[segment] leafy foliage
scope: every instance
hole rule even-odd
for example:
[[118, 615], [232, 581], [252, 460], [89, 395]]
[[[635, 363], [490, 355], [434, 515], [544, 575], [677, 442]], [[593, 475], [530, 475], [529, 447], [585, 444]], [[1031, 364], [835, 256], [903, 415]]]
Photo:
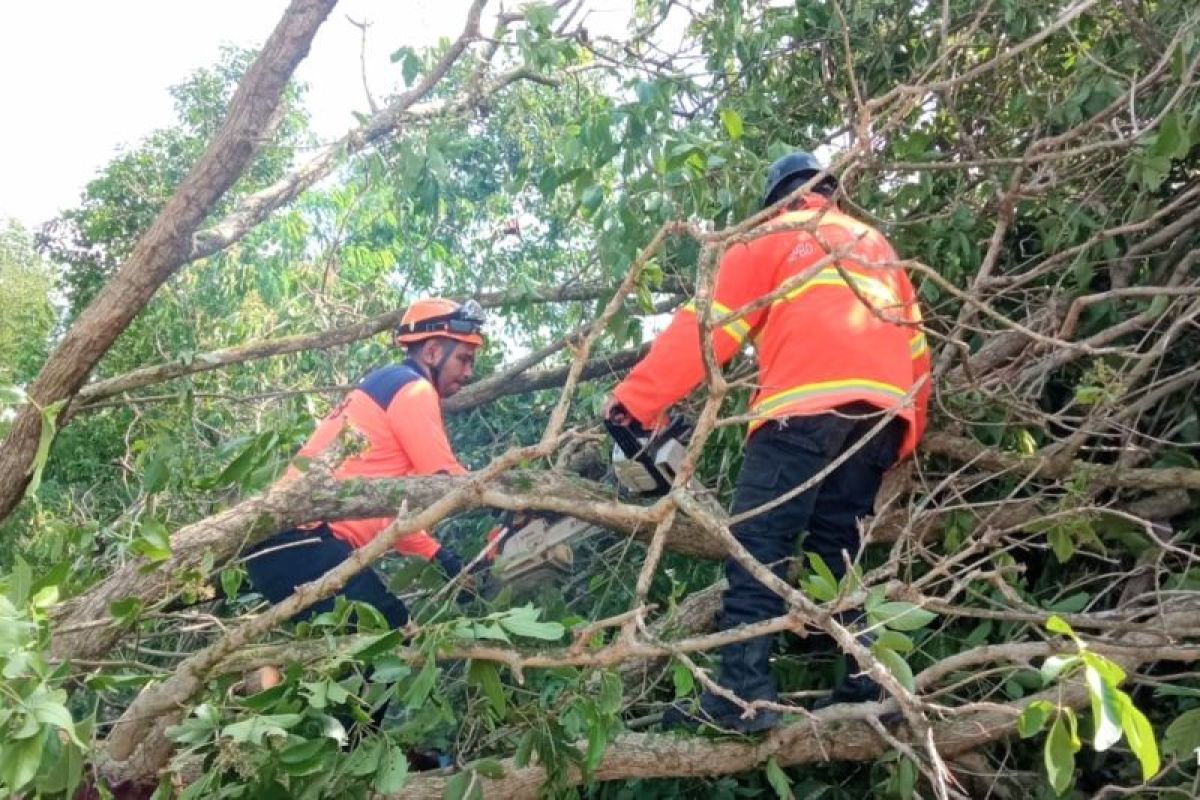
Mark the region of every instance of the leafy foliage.
[[[1069, 644], [1034, 670], [1019, 658], [939, 676], [937, 703], [1023, 703], [1016, 729], [1031, 742], [980, 755], [1008, 790], [1038, 796], [1019, 776], [1040, 770], [1058, 795], [1102, 775], [1112, 783], [1192, 787], [1200, 738], [1193, 676], [1155, 667], [1158, 696], [1090, 642], [1119, 636], [1195, 600], [1196, 509], [1162, 505], [1172, 476], [1197, 469], [1195, 193], [1200, 140], [1195, 13], [1186, 2], [1092, 6], [1066, 21], [1064, 3], [721, 3], [688, 9], [677, 53], [639, 39], [613, 49], [570, 26], [553, 5], [531, 4], [503, 41], [491, 74], [519, 66], [542, 78], [479, 96], [471, 58], [455, 64], [427, 98], [431, 104], [471, 98], [454, 113], [431, 115], [348, 162], [232, 246], [179, 272], [96, 370], [101, 381], [158, 363], [186, 367], [183, 377], [84, 407], [46, 438], [30, 503], [0, 525], [0, 645], [0, 790], [72, 795], [91, 745], [91, 717], [109, 724], [149, 685], [261, 605], [239, 564], [207, 560], [170, 575], [172, 603], [109, 598], [102, 610], [126, 635], [97, 668], [49, 660], [47, 615], [130, 562], [157, 576], [175, 552], [170, 534], [269, 487], [347, 384], [394, 357], [384, 336], [215, 368], [222, 349], [343, 326], [393, 310], [418, 295], [509, 293], [492, 320], [479, 374], [559, 341], [593, 319], [608, 298], [535, 303], [539, 290], [617, 284], [661, 225], [681, 220], [720, 232], [756, 211], [765, 164], [797, 146], [839, 158], [845, 205], [878, 224], [903, 256], [931, 267], [916, 274], [940, 368], [933, 428], [983, 448], [965, 457], [930, 447], [903, 498], [906, 531], [893, 551], [872, 546], [844, 580], [807, 555], [797, 585], [819, 605], [864, 608], [876, 658], [909, 690], [934, 691], [919, 676], [957, 657], [1014, 644], [1040, 644], [1032, 619]], [[461, 607], [439, 593], [444, 580], [420, 564], [381, 564], [416, 614], [413, 637], [387, 630], [376, 612], [344, 603], [275, 639], [301, 654], [278, 687], [244, 697], [229, 673], [206, 682], [171, 735], [186, 797], [397, 793], [421, 777], [407, 756], [435, 751], [455, 758], [447, 796], [475, 797], [512, 767], [542, 766], [548, 794], [565, 794], [668, 701], [696, 693], [699, 676], [681, 659], [635, 687], [622, 668], [518, 669], [481, 649], [560, 654], [583, 623], [627, 611], [644, 551], [623, 540], [599, 537], [577, 553], [578, 574], [529, 597], [500, 596]], [[69, 324], [124, 259], [210, 139], [252, 54], [230, 51], [174, 89], [178, 120], [112, 160], [70, 211], [39, 233], [40, 257], [15, 227], [0, 234], [0, 404], [20, 404], [59, 326]], [[583, 788], [590, 797], [917, 797], [929, 780], [907, 753], [887, 752], [874, 763], [784, 767], [774, 758], [739, 778], [632, 780]], [[696, 237], [672, 234], [595, 346], [605, 354], [640, 344], [704, 266]], [[472, 468], [541, 436], [557, 390], [503, 397], [450, 419], [455, 449]], [[295, 166], [311, 143], [298, 86], [268, 147], [213, 213], [218, 217]], [[667, 553], [646, 598], [665, 619], [716, 578], [719, 567]], [[846, 667], [787, 642], [774, 662], [784, 692], [827, 690]], [[697, 478], [727, 500], [740, 464], [743, 430], [731, 423], [706, 441]], [[463, 552], [476, 552], [491, 521], [476, 513], [445, 521], [436, 533]], [[430, 74], [447, 43], [425, 53], [403, 46], [392, 55], [404, 87]], [[586, 428], [605, 397], [605, 379], [581, 387], [569, 421]], [[675, 2], [646, 0], [633, 25], [656, 32]], [[1156, 485], [1105, 482], [1114, 468], [1159, 473]], [[745, 413], [749, 389], [735, 382], [722, 416]], [[568, 364], [570, 346], [543, 360], [544, 368]], [[1163, 587], [1179, 606], [1149, 606]], [[728, 374], [744, 379], [751, 364], [739, 358]], [[612, 644], [606, 629], [580, 652]], [[477, 647], [465, 662], [446, 655]]]

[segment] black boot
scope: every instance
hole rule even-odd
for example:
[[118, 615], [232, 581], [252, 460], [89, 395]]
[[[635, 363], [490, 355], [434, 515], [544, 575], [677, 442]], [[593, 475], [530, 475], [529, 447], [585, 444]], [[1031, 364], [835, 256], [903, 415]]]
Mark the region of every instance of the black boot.
[[[721, 665], [718, 683], [744, 701], [764, 700], [777, 703], [778, 695], [770, 674], [769, 659], [774, 637], [766, 636], [725, 646], [721, 650]], [[698, 710], [693, 712], [686, 709], [682, 703], [675, 703], [665, 712], [661, 723], [664, 728], [680, 728], [695, 730], [705, 724], [721, 730], [747, 734], [763, 732], [776, 727], [780, 722], [780, 714], [774, 710], [759, 709], [753, 717], [744, 717], [743, 707], [706, 690], [701, 695]]]
[[813, 710], [820, 710], [835, 705], [845, 703], [853, 703], [874, 702], [884, 699], [884, 692], [881, 686], [868, 675], [864, 673], [855, 673], [851, 671], [844, 679], [835, 686], [830, 695], [817, 700], [813, 705]]
[[[881, 686], [866, 673], [856, 672], [857, 666], [853, 659], [846, 658], [848, 670], [847, 676], [835, 686], [830, 695], [815, 702], [812, 710], [820, 710], [836, 704], [850, 703], [874, 702], [884, 699], [885, 694]], [[839, 616], [839, 622], [852, 631], [863, 624], [863, 614], [859, 612], [851, 612]], [[856, 640], [860, 645], [869, 649], [875, 643], [876, 637], [872, 632], [861, 631], [856, 634]]]

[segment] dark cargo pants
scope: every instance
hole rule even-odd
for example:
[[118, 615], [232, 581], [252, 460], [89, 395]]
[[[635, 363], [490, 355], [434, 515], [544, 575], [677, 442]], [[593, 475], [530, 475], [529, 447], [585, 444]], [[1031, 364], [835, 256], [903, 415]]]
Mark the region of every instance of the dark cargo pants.
[[[335, 536], [326, 523], [309, 530], [291, 529], [282, 532], [257, 545], [247, 553], [246, 563], [251, 585], [273, 603], [278, 603], [292, 594], [298, 586], [316, 579], [347, 559], [353, 551], [353, 547]], [[338, 593], [348, 599], [373, 605], [393, 628], [403, 628], [410, 616], [402, 601], [387, 589], [379, 575], [368, 566], [354, 575]], [[336, 595], [311, 606], [293, 617], [293, 621], [305, 620], [334, 608]]]
[[[731, 527], [734, 535], [753, 556], [784, 578], [790, 559], [797, 554], [797, 541], [802, 539], [802, 550], [817, 553], [839, 579], [845, 572], [844, 550], [852, 560], [859, 550], [858, 520], [871, 514], [885, 471], [896, 462], [906, 423], [894, 418], [816, 486], [769, 510], [747, 518]], [[744, 463], [736, 485], [732, 514], [741, 515], [773, 500], [818, 475], [841, 454], [866, 437], [880, 421], [880, 410], [864, 402], [844, 405], [835, 412], [769, 421], [752, 434], [747, 444]], [[726, 560], [726, 574], [729, 586], [723, 597], [723, 628], [765, 620], [785, 613], [785, 599], [757, 581], [733, 559]]]

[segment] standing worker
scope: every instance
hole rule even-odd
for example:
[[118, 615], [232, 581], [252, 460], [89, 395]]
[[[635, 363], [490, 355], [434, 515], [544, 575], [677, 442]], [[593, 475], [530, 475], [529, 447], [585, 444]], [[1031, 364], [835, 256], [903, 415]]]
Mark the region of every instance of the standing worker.
[[[477, 350], [483, 345], [483, 312], [478, 303], [431, 298], [414, 302], [406, 311], [393, 339], [396, 345], [407, 349], [405, 361], [370, 372], [317, 427], [298, 454], [311, 459], [326, 451], [347, 425], [367, 442], [364, 450], [345, 459], [335, 470], [334, 478], [394, 478], [411, 475], [463, 474], [467, 472], [453, 454], [444, 428], [440, 400], [458, 392], [472, 377]], [[388, 526], [392, 518], [325, 521], [315, 526], [285, 530], [253, 548], [247, 555], [248, 574], [253, 587], [275, 604], [289, 597], [299, 585], [315, 580], [345, 560], [355, 548], [364, 546]], [[352, 577], [338, 594], [374, 606], [395, 629], [405, 626], [410, 615], [401, 600], [389, 591], [376, 572], [368, 567]], [[450, 578], [462, 571], [462, 559], [423, 531], [400, 536], [393, 547], [402, 554], [437, 561]], [[295, 618], [303, 620], [334, 607], [332, 596], [311, 606]]]
[[[713, 317], [726, 315], [776, 291], [788, 279], [810, 270], [811, 277], [765, 305], [713, 329], [716, 360], [727, 363], [749, 337], [757, 353], [759, 386], [749, 408], [754, 415], [734, 496], [732, 533], [750, 554], [782, 578], [804, 532], [804, 549], [817, 554], [839, 579], [860, 548], [858, 521], [870, 514], [885, 471], [899, 459], [912, 453], [924, 429], [928, 394], [929, 360], [914, 291], [891, 246], [881, 233], [841, 212], [833, 198], [839, 184], [811, 154], [799, 151], [775, 161], [768, 171], [763, 207], [767, 209], [811, 183], [766, 224], [774, 227], [791, 226], [729, 247], [719, 266], [712, 306]], [[616, 388], [605, 414], [618, 425], [635, 420], [648, 429], [661, 424], [666, 411], [705, 379], [697, 314], [691, 303], [678, 312], [647, 355]], [[768, 663], [773, 639], [767, 636], [723, 646], [718, 682], [746, 702], [778, 700]], [[720, 626], [726, 629], [774, 618], [785, 612], [786, 601], [729, 557]], [[748, 734], [778, 725], [780, 715], [768, 709], [747, 718], [739, 706], [706, 690], [695, 715], [675, 705], [664, 715], [663, 726], [696, 728], [702, 722]], [[880, 699], [880, 687], [864, 674], [843, 680], [832, 693], [834, 703]], [[754, 511], [814, 478], [852, 447], [857, 449], [815, 486], [765, 511]], [[797, 229], [804, 222], [816, 231]], [[869, 433], [892, 415], [873, 436]]]

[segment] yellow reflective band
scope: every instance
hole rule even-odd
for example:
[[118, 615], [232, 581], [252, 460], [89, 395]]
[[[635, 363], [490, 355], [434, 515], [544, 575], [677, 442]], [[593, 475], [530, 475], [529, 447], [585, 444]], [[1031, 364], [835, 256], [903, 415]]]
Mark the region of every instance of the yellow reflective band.
[[[846, 271], [858, 292], [875, 303], [879, 304], [878, 308], [896, 307], [902, 304], [888, 285], [879, 280], [848, 271]], [[781, 298], [774, 301], [773, 305], [795, 300], [810, 289], [819, 286], [850, 287], [840, 271], [832, 266], [823, 269], [803, 284], [791, 290]]]
[[[720, 328], [738, 344], [741, 344], [750, 333], [750, 325], [743, 319], [739, 318], [731, 321]], [[732, 310], [719, 302], [713, 301], [712, 306], [713, 317], [728, 315]], [[696, 313], [695, 301], [690, 301], [683, 306], [683, 310]]]
[[860, 237], [867, 235], [872, 232], [871, 228], [849, 216], [837, 211], [827, 208], [820, 209], [789, 212], [779, 217], [776, 222], [780, 224], [794, 224], [806, 222], [819, 217], [819, 225], [832, 225], [843, 228]]
[[797, 401], [819, 396], [858, 390], [873, 394], [879, 394], [898, 399], [904, 398], [909, 392], [896, 386], [867, 379], [849, 379], [845, 380], [823, 382], [803, 385], [762, 398], [752, 405], [753, 410], [758, 413], [767, 414], [774, 410]]
[[924, 334], [919, 332], [910, 339], [910, 356], [915, 359], [926, 353], [928, 349], [926, 339]]

